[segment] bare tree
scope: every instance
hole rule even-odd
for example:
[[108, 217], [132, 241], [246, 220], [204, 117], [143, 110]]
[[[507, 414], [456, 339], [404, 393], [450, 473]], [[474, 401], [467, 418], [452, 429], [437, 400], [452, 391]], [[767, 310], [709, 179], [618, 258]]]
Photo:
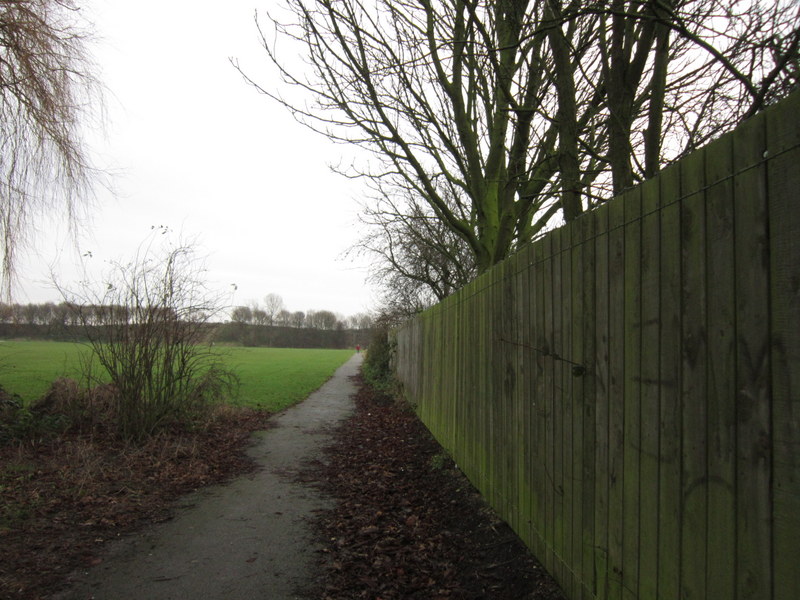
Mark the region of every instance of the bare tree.
[[236, 306], [231, 312], [231, 319], [234, 323], [243, 324], [251, 324], [253, 321], [253, 313], [252, 309], [248, 306]]
[[302, 311], [295, 311], [291, 313], [291, 317], [289, 322], [291, 326], [297, 328], [301, 328], [305, 326], [306, 320], [306, 314]]
[[381, 286], [384, 295], [383, 303], [392, 305], [403, 302], [417, 311], [443, 299], [470, 281], [476, 274], [475, 256], [464, 240], [445, 225], [428, 206], [412, 197], [405, 199], [384, 195], [363, 208], [361, 217], [366, 233], [352, 251], [371, 257], [370, 279]]
[[290, 326], [292, 319], [292, 313], [285, 309], [284, 309], [279, 312], [275, 318], [275, 324], [281, 326], [286, 327]]
[[358, 313], [347, 318], [347, 325], [349, 329], [369, 329], [373, 327], [374, 323], [374, 317], [368, 313]]
[[306, 326], [310, 328], [325, 330], [331, 330], [336, 329], [339, 319], [333, 312], [326, 310], [313, 311], [309, 310], [306, 315]]
[[[211, 330], [208, 324], [223, 310], [223, 298], [207, 288], [203, 278], [205, 268], [192, 246], [180, 243], [162, 248], [154, 247], [151, 239], [130, 262], [114, 262], [102, 281], [94, 283], [87, 281], [79, 290], [71, 291], [61, 288], [65, 301], [76, 308], [92, 351], [91, 360], [86, 363], [84, 375], [90, 383], [106, 383], [106, 372], [116, 391], [116, 415], [120, 433], [125, 438], [136, 439], [150, 434], [167, 422], [192, 416], [193, 412], [233, 391], [235, 376], [224, 367], [220, 356], [215, 353], [208, 341]], [[93, 366], [95, 360], [102, 368], [97, 371]]]
[[79, 131], [81, 124], [89, 117], [100, 99], [99, 86], [93, 74], [93, 66], [85, 50], [87, 34], [76, 3], [71, 0], [0, 0], [0, 237], [2, 260], [0, 275], [6, 293], [10, 294], [17, 250], [28, 241], [34, 221], [46, 211], [63, 211], [74, 225], [79, 219], [81, 207], [89, 196], [93, 171]]
[[271, 293], [266, 295], [264, 299], [265, 305], [264, 310], [267, 316], [268, 324], [273, 326], [275, 319], [280, 312], [285, 309], [284, 301], [281, 296], [275, 293]]
[[266, 312], [262, 309], [257, 306], [259, 305], [254, 305], [252, 309], [252, 320], [255, 325], [263, 326], [269, 324], [269, 318]]
[[[373, 154], [367, 164], [346, 169], [347, 175], [367, 177], [384, 197], [413, 199], [465, 244], [479, 273], [542, 233], [555, 218], [570, 220], [729, 128], [797, 85], [798, 7], [790, 0], [626, 0], [564, 3], [558, 0], [422, 0], [416, 3], [391, 0], [286, 0], [288, 16], [268, 18], [275, 35], [260, 28], [265, 51], [288, 85], [285, 93], [259, 86], [260, 91], [286, 106], [300, 121], [332, 139], [361, 146]], [[278, 44], [287, 42], [287, 56], [302, 53], [307, 69], [294, 70]], [[402, 218], [415, 214], [411, 203]], [[377, 226], [388, 236], [385, 220]]]

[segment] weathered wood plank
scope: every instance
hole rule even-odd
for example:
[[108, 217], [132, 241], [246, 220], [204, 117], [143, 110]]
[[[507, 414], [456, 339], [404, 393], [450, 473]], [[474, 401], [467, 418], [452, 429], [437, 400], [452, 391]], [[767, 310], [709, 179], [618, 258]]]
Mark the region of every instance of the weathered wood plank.
[[707, 357], [707, 312], [705, 240], [705, 151], [701, 149], [682, 161], [682, 202], [681, 206], [682, 276], [681, 313], [682, 329], [681, 351], [682, 357], [681, 404], [683, 437], [682, 442], [682, 488], [683, 500], [681, 559], [681, 592], [684, 597], [706, 598], [707, 518], [708, 503], [706, 371]]
[[[574, 555], [573, 540], [573, 503], [574, 493], [573, 454], [574, 450], [573, 437], [574, 402], [570, 362], [559, 361], [559, 395], [561, 402], [562, 489], [560, 497], [562, 506], [564, 523], [562, 539], [563, 548], [562, 557], [564, 564], [562, 577], [571, 598], [576, 597], [576, 585], [573, 572]], [[561, 276], [561, 327], [559, 344], [561, 356], [573, 361], [572, 338], [572, 261], [574, 224], [569, 224], [563, 228], [561, 243], [562, 250], [560, 258]]]
[[551, 399], [552, 449], [553, 459], [552, 476], [553, 522], [554, 526], [553, 543], [556, 560], [554, 574], [558, 581], [566, 581], [563, 560], [566, 554], [565, 537], [565, 525], [566, 517], [564, 503], [564, 451], [563, 444], [566, 395], [562, 385], [562, 363], [557, 357], [563, 353], [562, 322], [564, 295], [562, 273], [562, 246], [567, 228], [562, 227], [550, 234], [552, 244], [550, 297], [552, 314], [549, 347], [553, 354], [549, 360], [552, 375], [551, 388]]
[[517, 386], [517, 370], [516, 365], [518, 348], [516, 344], [515, 317], [515, 285], [517, 257], [513, 256], [502, 263], [502, 299], [500, 308], [502, 317], [502, 338], [511, 342], [502, 342], [504, 354], [503, 392], [504, 398], [503, 413], [504, 429], [501, 433], [500, 442], [505, 459], [504, 470], [503, 514], [511, 515], [509, 522], [515, 529], [517, 525], [517, 459], [520, 449], [520, 440], [516, 433], [515, 405]]
[[624, 358], [625, 334], [625, 273], [624, 198], [618, 198], [609, 203], [609, 325], [609, 426], [608, 430], [609, 478], [608, 550], [609, 554], [609, 598], [618, 598], [622, 596], [623, 563], [624, 495], [624, 396], [625, 385]]
[[639, 519], [640, 535], [638, 598], [656, 598], [658, 589], [659, 556], [658, 551], [659, 489], [659, 443], [660, 397], [659, 366], [660, 352], [660, 221], [659, 217], [660, 199], [659, 180], [651, 178], [642, 187], [641, 302], [641, 377], [640, 382], [641, 408], [640, 505]]
[[471, 325], [470, 342], [472, 360], [470, 364], [470, 384], [465, 390], [469, 398], [469, 409], [470, 419], [465, 430], [465, 434], [470, 436], [470, 452], [468, 456], [468, 464], [473, 482], [477, 480], [479, 468], [484, 450], [481, 445], [478, 433], [478, 427], [481, 422], [481, 407], [483, 400], [479, 384], [480, 380], [480, 370], [484, 368], [481, 346], [480, 304], [477, 298], [478, 292], [478, 280], [469, 283], [470, 287], [468, 294], [469, 300], [469, 317]]
[[735, 598], [735, 547], [736, 543], [735, 490], [736, 414], [735, 303], [734, 224], [733, 201], [733, 157], [732, 136], [728, 135], [716, 141], [706, 154], [706, 232], [708, 331], [707, 386], [708, 426], [707, 430], [708, 498], [707, 594], [712, 597]]
[[584, 598], [594, 598], [597, 587], [597, 577], [595, 569], [595, 493], [597, 483], [596, 464], [596, 411], [597, 403], [595, 370], [597, 366], [596, 355], [597, 304], [596, 299], [596, 254], [597, 244], [595, 240], [598, 228], [598, 212], [594, 212], [581, 218], [583, 241], [581, 248], [582, 270], [582, 291], [579, 307], [583, 316], [583, 327], [580, 333], [583, 344], [583, 364], [586, 373], [581, 377], [583, 393], [580, 401], [583, 413], [582, 433], [583, 441], [581, 453], [583, 468], [582, 474], [583, 490], [581, 502], [581, 510], [583, 518], [582, 539], [582, 565], [583, 579], [582, 594]]
[[518, 252], [510, 258], [509, 284], [506, 310], [508, 319], [507, 330], [508, 339], [513, 343], [509, 344], [510, 359], [508, 368], [513, 379], [508, 419], [508, 428], [513, 444], [510, 468], [511, 488], [508, 494], [509, 510], [510, 514], [509, 523], [516, 532], [522, 532], [522, 504], [523, 470], [526, 442], [522, 422], [522, 411], [523, 399], [521, 390], [523, 386], [522, 349], [519, 345], [522, 335], [522, 279], [524, 270], [522, 266], [522, 253]]
[[[574, 578], [573, 593], [574, 600], [583, 600], [582, 583], [588, 575], [584, 572], [583, 561], [583, 535], [585, 524], [585, 515], [583, 511], [583, 498], [585, 493], [583, 433], [584, 423], [584, 376], [573, 374], [570, 379], [572, 412], [570, 437], [568, 441], [571, 460], [570, 494], [571, 498], [571, 524], [570, 557], [571, 569]], [[571, 340], [570, 345], [571, 360], [580, 364], [584, 363], [583, 333], [586, 317], [583, 312], [583, 270], [584, 225], [580, 222], [572, 222], [571, 245], [569, 257], [570, 301], [569, 323]]]
[[737, 396], [737, 505], [739, 509], [737, 523], [737, 593], [742, 598], [767, 598], [771, 596], [772, 579], [771, 500], [770, 496], [771, 462], [770, 450], [771, 414], [769, 315], [769, 260], [767, 212], [766, 170], [762, 160], [766, 150], [765, 121], [763, 115], [758, 115], [741, 126], [735, 133], [733, 141], [734, 168], [737, 173], [734, 181], [735, 207], [736, 313], [737, 348], [736, 382]]
[[521, 283], [521, 321], [520, 342], [523, 346], [520, 356], [521, 363], [520, 372], [521, 411], [520, 418], [525, 444], [523, 451], [521, 466], [522, 471], [521, 475], [523, 483], [520, 501], [523, 522], [520, 534], [532, 550], [535, 546], [535, 537], [532, 525], [534, 517], [534, 471], [532, 447], [535, 443], [535, 432], [533, 416], [533, 385], [530, 364], [530, 353], [526, 348], [532, 344], [531, 333], [533, 325], [532, 282], [532, 268], [533, 254], [531, 246], [527, 246], [520, 253], [523, 267]]
[[489, 470], [485, 495], [491, 505], [498, 511], [502, 510], [503, 457], [500, 451], [502, 432], [502, 416], [503, 402], [502, 377], [504, 362], [503, 353], [504, 345], [500, 340], [502, 332], [501, 327], [502, 317], [500, 313], [500, 300], [502, 296], [502, 265], [497, 265], [488, 272], [490, 276], [490, 286], [487, 292], [487, 304], [488, 322], [490, 327], [488, 345], [490, 349], [489, 370], [490, 382], [488, 388], [489, 392], [487, 398], [490, 407], [487, 434], [488, 444], [490, 449], [489, 462]]
[[602, 600], [608, 598], [609, 546], [609, 482], [610, 476], [609, 453], [609, 359], [610, 355], [609, 340], [609, 209], [607, 204], [596, 209], [597, 233], [595, 243], [595, 300], [596, 328], [594, 332], [595, 342], [595, 358], [592, 371], [595, 390], [595, 483], [594, 506], [594, 561], [596, 578], [593, 591], [595, 597]]
[[465, 363], [466, 351], [469, 345], [469, 332], [466, 326], [467, 320], [466, 314], [467, 303], [453, 297], [457, 336], [457, 346], [454, 350], [455, 357], [454, 366], [454, 376], [456, 380], [455, 393], [458, 398], [456, 420], [457, 424], [456, 429], [457, 433], [453, 450], [451, 454], [455, 456], [465, 456], [468, 452], [466, 425], [468, 418], [469, 402], [465, 387], [467, 368]]
[[519, 441], [519, 446], [516, 466], [517, 490], [516, 502], [518, 514], [515, 530], [525, 542], [529, 544], [530, 470], [528, 448], [531, 442], [531, 433], [529, 429], [529, 405], [528, 384], [525, 361], [525, 337], [528, 326], [528, 309], [527, 302], [528, 280], [528, 253], [527, 248], [517, 253], [515, 285], [515, 339], [520, 345], [517, 349], [515, 367], [517, 379], [515, 401], [515, 434]]
[[[534, 390], [533, 414], [535, 421], [536, 440], [533, 447], [536, 467], [535, 474], [536, 503], [535, 510], [535, 527], [540, 541], [537, 556], [544, 566], [550, 550], [548, 539], [550, 525], [547, 512], [548, 476], [546, 457], [546, 449], [547, 397], [545, 383], [545, 360], [540, 352], [533, 350], [529, 353], [533, 364]], [[540, 240], [535, 244], [534, 263], [534, 305], [535, 325], [532, 333], [533, 341], [532, 348], [540, 348], [545, 338], [545, 272], [546, 268], [545, 251], [545, 240]]]
[[[545, 487], [546, 497], [545, 517], [548, 523], [547, 528], [547, 542], [549, 550], [545, 565], [549, 572], [554, 573], [556, 564], [555, 554], [557, 550], [556, 541], [556, 498], [554, 442], [555, 432], [555, 394], [554, 367], [552, 357], [548, 355], [543, 355], [543, 364], [544, 386], [542, 402], [544, 408], [545, 422], [545, 471], [546, 483]], [[553, 253], [555, 238], [552, 231], [543, 241], [544, 253], [543, 275], [544, 297], [544, 317], [542, 343], [539, 347], [544, 349], [548, 352], [552, 352], [554, 321], [554, 304], [552, 291], [554, 282], [553, 273]]]
[[681, 282], [680, 173], [680, 162], [660, 174], [661, 215], [660, 222], [660, 320], [661, 326], [659, 356], [659, 379], [661, 388], [660, 407], [660, 438], [659, 503], [658, 543], [659, 568], [658, 575], [658, 600], [675, 600], [680, 598], [681, 573], [680, 566], [682, 502], [681, 491], [681, 424], [680, 401], [681, 363], [680, 355], [681, 341]]
[[623, 414], [624, 425], [623, 464], [623, 531], [622, 564], [623, 598], [638, 599], [640, 546], [641, 535], [640, 521], [641, 405], [642, 319], [641, 313], [642, 261], [642, 191], [640, 187], [625, 193], [622, 199], [624, 203], [624, 297], [623, 306], [624, 314], [623, 365], [624, 369]]
[[771, 313], [773, 425], [773, 532], [774, 596], [776, 600], [786, 600], [800, 597], [800, 571], [797, 567], [797, 541], [800, 530], [800, 333], [800, 213], [797, 206], [797, 192], [800, 188], [800, 126], [800, 94], [796, 93], [767, 112], [767, 138], [770, 160], [768, 164], [771, 295]]

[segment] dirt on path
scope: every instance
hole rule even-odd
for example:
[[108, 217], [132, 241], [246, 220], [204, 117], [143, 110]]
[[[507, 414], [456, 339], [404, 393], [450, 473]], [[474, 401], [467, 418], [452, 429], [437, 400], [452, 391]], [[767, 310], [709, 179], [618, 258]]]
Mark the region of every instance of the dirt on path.
[[312, 483], [304, 483], [296, 477], [304, 463], [317, 457], [330, 442], [333, 429], [353, 412], [352, 395], [357, 391], [352, 376], [357, 374], [362, 356], [357, 354], [335, 372], [332, 378], [306, 400], [273, 417], [274, 428], [257, 434], [256, 442], [248, 452], [261, 466], [253, 475], [237, 479], [231, 483], [202, 490], [185, 498], [174, 519], [145, 529], [109, 546], [99, 565], [76, 575], [70, 588], [55, 597], [59, 600], [182, 600], [189, 597], [216, 600], [239, 598], [269, 598], [275, 600], [317, 597], [314, 589], [308, 587], [318, 580], [315, 564], [318, 547], [310, 524], [316, 511], [331, 508], [332, 501]]

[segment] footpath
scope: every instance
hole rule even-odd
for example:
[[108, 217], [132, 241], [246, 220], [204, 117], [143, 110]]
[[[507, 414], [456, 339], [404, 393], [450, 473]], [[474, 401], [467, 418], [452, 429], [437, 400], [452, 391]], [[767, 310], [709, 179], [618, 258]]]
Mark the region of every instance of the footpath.
[[363, 355], [357, 354], [335, 372], [332, 378], [304, 401], [275, 416], [273, 429], [257, 434], [249, 453], [259, 465], [257, 472], [224, 485], [205, 489], [186, 497], [172, 520], [150, 527], [110, 545], [100, 565], [76, 575], [72, 587], [56, 596], [56, 600], [185, 600], [191, 598], [210, 600], [266, 599], [285, 600], [314, 598], [316, 547], [309, 521], [315, 511], [330, 507], [333, 503], [309, 482], [298, 481], [296, 475], [308, 461], [322, 458], [322, 450], [331, 440], [331, 433], [353, 410], [352, 396], [357, 391], [351, 377], [357, 373]]

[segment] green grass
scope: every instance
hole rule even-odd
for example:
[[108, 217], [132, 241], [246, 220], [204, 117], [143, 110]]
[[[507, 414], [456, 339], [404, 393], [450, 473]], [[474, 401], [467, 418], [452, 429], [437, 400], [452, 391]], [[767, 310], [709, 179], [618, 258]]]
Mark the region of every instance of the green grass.
[[[324, 383], [352, 354], [351, 350], [293, 349], [227, 347], [221, 350], [227, 366], [236, 372], [240, 380], [239, 395], [232, 403], [278, 411], [305, 398]], [[36, 400], [47, 390], [54, 379], [63, 376], [79, 379], [79, 356], [88, 349], [85, 345], [62, 342], [19, 341], [0, 340], [0, 384], [9, 392], [19, 394], [26, 403]]]
[[353, 350], [301, 349], [258, 348], [230, 347], [225, 349], [224, 353], [226, 362], [239, 376], [241, 384], [238, 399], [233, 403], [263, 408], [272, 411], [278, 411], [305, 398], [324, 383], [340, 365], [352, 356]]
[[80, 379], [79, 359], [81, 354], [88, 351], [88, 347], [81, 344], [62, 342], [38, 341], [14, 341], [0, 340], [0, 384], [9, 392], [19, 394], [24, 402], [28, 403], [42, 396], [54, 380], [63, 376]]

